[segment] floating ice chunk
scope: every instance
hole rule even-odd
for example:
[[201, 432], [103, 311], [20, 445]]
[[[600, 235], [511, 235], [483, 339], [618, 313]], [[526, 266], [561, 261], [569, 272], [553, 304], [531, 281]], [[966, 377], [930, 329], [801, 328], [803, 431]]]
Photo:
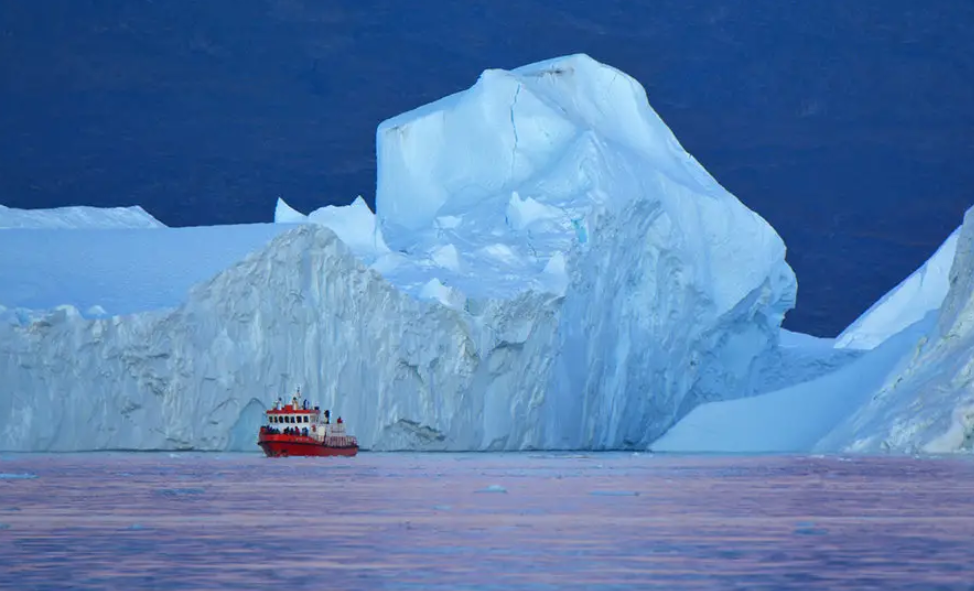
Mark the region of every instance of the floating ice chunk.
[[507, 489], [502, 486], [494, 484], [488, 486], [483, 489], [478, 490], [477, 492], [482, 493], [508, 493]]
[[180, 497], [201, 495], [205, 493], [205, 489], [201, 488], [173, 488], [169, 489], [160, 489], [156, 491], [156, 494], [168, 497]]
[[625, 491], [603, 490], [597, 490], [595, 491], [591, 491], [589, 495], [598, 496], [639, 496], [640, 493], [637, 491]]
[[828, 533], [828, 529], [816, 527], [815, 522], [804, 521], [796, 524], [796, 529], [794, 530], [794, 534], [799, 535], [825, 535]]
[[0, 480], [5, 480], [28, 479], [33, 479], [37, 478], [37, 475], [29, 473], [0, 473]]

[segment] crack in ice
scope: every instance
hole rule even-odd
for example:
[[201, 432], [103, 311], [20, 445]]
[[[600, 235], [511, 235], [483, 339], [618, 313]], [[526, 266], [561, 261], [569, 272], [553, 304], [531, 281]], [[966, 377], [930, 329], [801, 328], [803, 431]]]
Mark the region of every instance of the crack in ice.
[[518, 140], [519, 142], [517, 127], [516, 127], [514, 110], [517, 103], [522, 84], [518, 83], [510, 108], [510, 118], [512, 126], [514, 138], [514, 145], [512, 149], [512, 160], [510, 174], [511, 179], [513, 180], [516, 163], [516, 153], [518, 146]]

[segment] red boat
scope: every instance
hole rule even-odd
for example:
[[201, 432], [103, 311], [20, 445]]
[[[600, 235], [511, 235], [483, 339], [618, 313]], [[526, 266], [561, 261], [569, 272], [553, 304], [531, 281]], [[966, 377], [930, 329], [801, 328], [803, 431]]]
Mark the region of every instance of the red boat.
[[358, 449], [356, 437], [347, 434], [341, 417], [333, 424], [330, 420], [330, 411], [326, 410], [322, 413], [318, 406], [311, 407], [306, 399], [300, 399], [300, 388], [290, 403], [284, 406], [279, 398], [273, 408], [265, 411], [268, 423], [260, 427], [258, 443], [268, 457], [309, 456], [356, 456]]

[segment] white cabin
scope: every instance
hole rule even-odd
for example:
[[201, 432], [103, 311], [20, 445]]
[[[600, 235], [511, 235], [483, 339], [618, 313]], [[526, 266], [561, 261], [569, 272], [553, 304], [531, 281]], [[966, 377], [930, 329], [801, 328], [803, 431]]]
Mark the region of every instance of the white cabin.
[[326, 409], [323, 413], [320, 408], [316, 406], [312, 407], [307, 399], [301, 400], [297, 395], [292, 398], [290, 404], [283, 405], [279, 398], [273, 408], [265, 411], [267, 421], [266, 426], [269, 434], [282, 434], [300, 436], [305, 436], [326, 444], [341, 447], [357, 444], [354, 437], [347, 436], [345, 425], [340, 416], [334, 424], [330, 419], [330, 412]]

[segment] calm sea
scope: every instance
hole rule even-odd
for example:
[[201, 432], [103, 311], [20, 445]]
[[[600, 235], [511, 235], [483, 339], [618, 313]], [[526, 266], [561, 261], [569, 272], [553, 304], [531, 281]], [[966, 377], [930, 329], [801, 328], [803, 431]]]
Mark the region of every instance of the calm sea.
[[101, 589], [423, 590], [706, 589], [974, 589], [974, 462], [963, 459], [799, 457], [680, 457], [645, 454], [362, 454], [354, 458], [265, 458], [259, 454], [103, 453], [52, 455], [0, 455], [0, 589], [34, 590]]

